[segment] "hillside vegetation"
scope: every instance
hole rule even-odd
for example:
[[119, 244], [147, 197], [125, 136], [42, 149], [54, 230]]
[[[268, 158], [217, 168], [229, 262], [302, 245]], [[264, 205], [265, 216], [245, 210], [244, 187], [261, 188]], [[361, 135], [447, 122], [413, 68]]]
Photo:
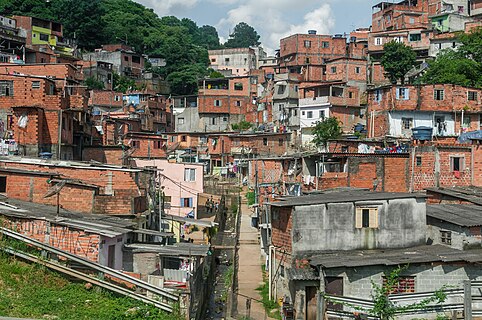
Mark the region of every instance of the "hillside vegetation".
[[5, 255], [0, 254], [0, 316], [17, 317], [25, 317], [39, 319], [127, 319], [144, 319], [177, 320], [182, 318], [177, 314], [168, 314], [154, 307], [146, 305], [131, 299], [116, 296], [108, 292], [93, 288], [88, 291], [82, 283], [72, 283], [65, 278], [38, 265], [31, 265], [17, 260]]

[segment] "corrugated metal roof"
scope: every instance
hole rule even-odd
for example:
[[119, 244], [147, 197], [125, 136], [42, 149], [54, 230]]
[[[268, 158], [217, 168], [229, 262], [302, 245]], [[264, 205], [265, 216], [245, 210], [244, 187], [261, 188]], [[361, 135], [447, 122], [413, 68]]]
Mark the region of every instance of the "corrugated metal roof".
[[107, 215], [85, 214], [60, 209], [58, 215], [56, 207], [17, 200], [4, 197], [0, 199], [0, 214], [9, 217], [24, 219], [32, 219], [49, 221], [56, 224], [70, 227], [92, 233], [97, 234], [111, 238], [119, 236], [133, 231], [136, 223], [131, 220], [123, 219]]
[[206, 256], [209, 250], [209, 246], [204, 244], [182, 243], [177, 243], [173, 245], [142, 244], [129, 244], [125, 245], [126, 248], [134, 251], [135, 252], [148, 252], [157, 253], [163, 256], [187, 256]]
[[297, 197], [291, 197], [281, 198], [279, 202], [269, 203], [275, 207], [283, 207], [302, 206], [332, 203], [355, 202], [359, 201], [382, 200], [404, 199], [409, 198], [422, 198], [427, 197], [423, 194], [411, 193], [399, 193], [377, 192], [372, 192], [364, 190], [351, 190], [353, 191], [332, 192], [328, 192]]
[[325, 268], [348, 267], [353, 267], [379, 265], [391, 266], [396, 265], [421, 263], [438, 262], [482, 262], [482, 249], [465, 251], [455, 249], [441, 245], [426, 245], [417, 247], [394, 249], [363, 250], [349, 251], [342, 251], [321, 253], [308, 259], [313, 266], [322, 266]]
[[478, 226], [482, 226], [482, 207], [477, 205], [446, 204], [440, 204], [438, 205], [427, 205], [427, 216], [445, 221], [460, 226], [469, 227]]

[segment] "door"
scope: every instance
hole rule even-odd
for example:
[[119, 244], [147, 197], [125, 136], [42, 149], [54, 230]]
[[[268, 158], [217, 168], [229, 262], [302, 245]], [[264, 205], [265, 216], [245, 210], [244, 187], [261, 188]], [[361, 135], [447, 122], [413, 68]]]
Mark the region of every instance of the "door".
[[311, 286], [309, 287], [305, 287], [306, 301], [306, 315], [305, 319], [308, 320], [316, 320], [317, 318], [317, 303], [318, 287]]
[[[341, 277], [326, 277], [325, 280], [325, 290], [326, 294], [339, 296], [343, 296], [343, 278]], [[327, 308], [331, 310], [343, 310], [343, 305], [329, 302], [328, 304], [327, 302]]]
[[108, 267], [114, 269], [115, 265], [115, 245], [109, 245], [108, 250], [108, 260], [107, 258], [108, 263]]

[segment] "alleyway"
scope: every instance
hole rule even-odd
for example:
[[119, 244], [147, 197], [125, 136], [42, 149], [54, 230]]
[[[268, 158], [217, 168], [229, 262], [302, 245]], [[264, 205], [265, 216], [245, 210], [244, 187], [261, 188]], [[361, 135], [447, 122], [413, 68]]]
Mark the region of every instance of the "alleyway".
[[[239, 259], [238, 282], [239, 289], [238, 292], [238, 319], [248, 318], [258, 320], [268, 319], [266, 315], [265, 310], [262, 304], [255, 300], [261, 300], [261, 297], [256, 288], [263, 284], [262, 271], [263, 260], [260, 251], [260, 245], [258, 239], [258, 229], [251, 227], [251, 220], [250, 216], [252, 213], [251, 209], [248, 207], [245, 195], [242, 194], [241, 214], [242, 214], [241, 220], [239, 244]], [[250, 311], [247, 310], [247, 297], [252, 298]]]

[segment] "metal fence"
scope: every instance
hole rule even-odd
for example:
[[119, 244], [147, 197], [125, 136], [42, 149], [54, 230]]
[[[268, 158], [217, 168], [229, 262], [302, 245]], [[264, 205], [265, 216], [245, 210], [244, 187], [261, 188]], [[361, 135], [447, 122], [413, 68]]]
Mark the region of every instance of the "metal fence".
[[[464, 281], [461, 288], [442, 290], [446, 296], [445, 302], [439, 303], [431, 303], [422, 307], [405, 310], [398, 313], [399, 318], [406, 316], [413, 318], [421, 318], [433, 316], [441, 313], [448, 314], [453, 318], [459, 318], [463, 316], [463, 319], [470, 320], [474, 317], [482, 317], [482, 281]], [[377, 319], [377, 317], [369, 314], [368, 310], [373, 309], [375, 305], [374, 300], [363, 299], [345, 296], [324, 295], [322, 306], [327, 305], [325, 312], [329, 318], [338, 319], [360, 318], [371, 319]], [[414, 305], [423, 300], [434, 296], [437, 292], [425, 292], [421, 293], [392, 294], [387, 297], [393, 303], [401, 307]]]

